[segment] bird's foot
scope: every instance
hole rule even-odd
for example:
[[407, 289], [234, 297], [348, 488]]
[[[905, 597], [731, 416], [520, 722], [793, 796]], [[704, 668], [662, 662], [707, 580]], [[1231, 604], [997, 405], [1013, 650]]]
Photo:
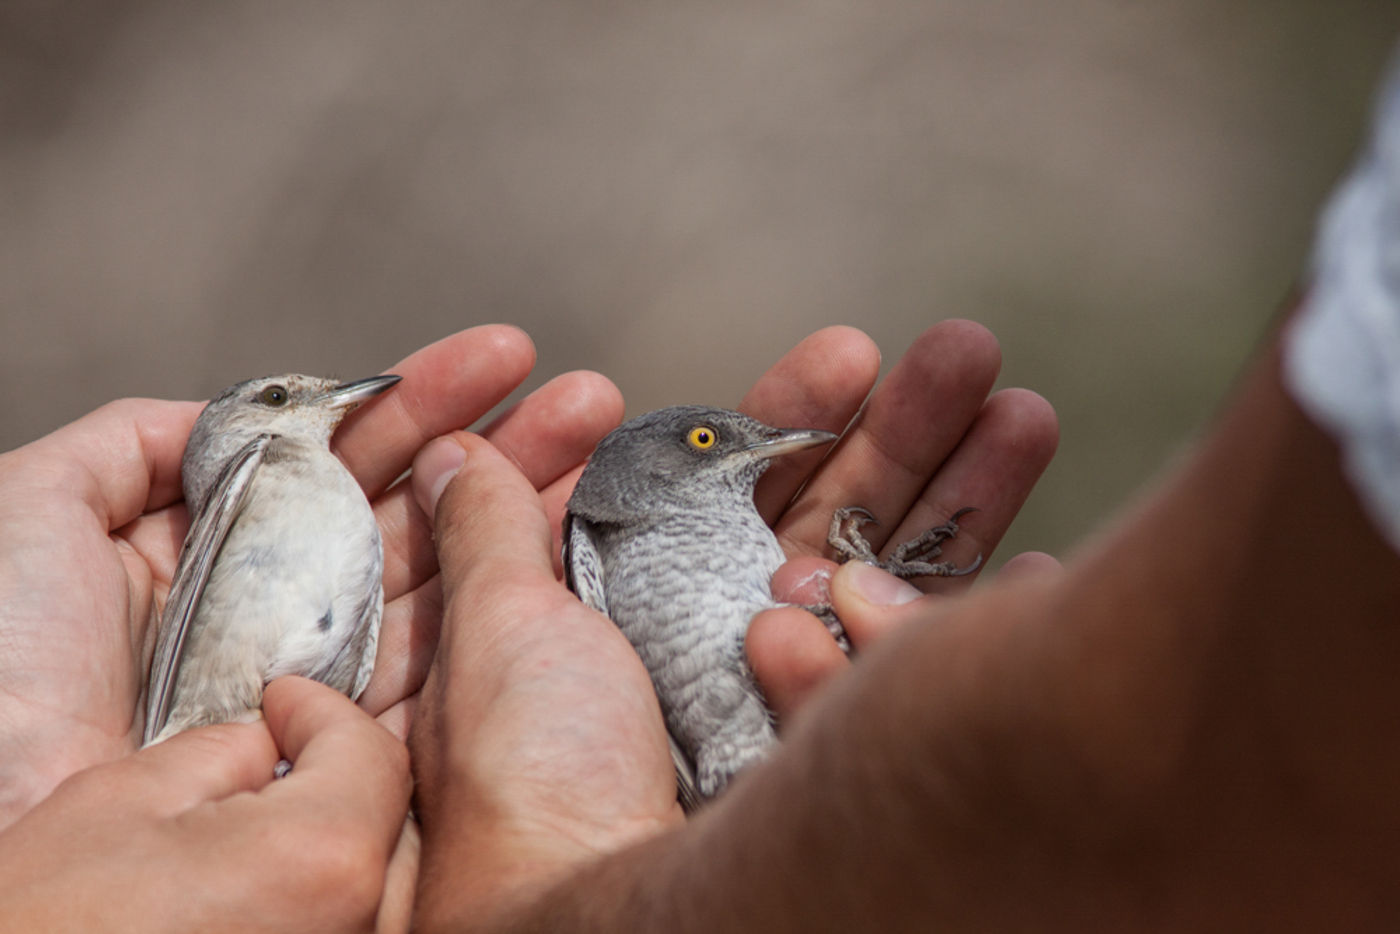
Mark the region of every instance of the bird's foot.
[[862, 507], [852, 506], [834, 510], [827, 540], [843, 561], [855, 559], [884, 570], [902, 579], [926, 576], [961, 576], [973, 573], [981, 566], [982, 556], [978, 555], [970, 565], [960, 568], [952, 561], [936, 562], [932, 560], [940, 555], [942, 544], [955, 536], [959, 530], [958, 520], [968, 513], [976, 511], [976, 507], [965, 507], [956, 511], [945, 523], [931, 528], [912, 539], [897, 546], [886, 561], [880, 560], [867, 540], [859, 532], [860, 527], [876, 521], [872, 513]]
[[849, 656], [852, 652], [852, 647], [843, 625], [837, 616], [833, 607], [829, 602], [820, 604], [802, 605], [800, 607], [818, 617], [823, 623], [841, 650]]

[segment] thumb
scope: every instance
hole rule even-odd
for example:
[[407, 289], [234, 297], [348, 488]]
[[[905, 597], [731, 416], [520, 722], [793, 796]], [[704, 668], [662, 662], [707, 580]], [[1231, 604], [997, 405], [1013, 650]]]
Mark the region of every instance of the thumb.
[[423, 448], [414, 460], [412, 480], [415, 496], [426, 514], [434, 518], [436, 545], [446, 593], [470, 574], [479, 574], [493, 580], [499, 571], [543, 572], [543, 579], [553, 582], [552, 537], [543, 506], [532, 484], [505, 455], [484, 438], [467, 432], [458, 432], [435, 439]]
[[264, 722], [250, 723], [223, 723], [186, 731], [117, 761], [95, 766], [67, 778], [48, 800], [66, 802], [57, 807], [83, 807], [82, 801], [108, 807], [118, 799], [125, 811], [164, 818], [174, 817], [206, 802], [221, 800], [240, 792], [259, 790], [271, 780], [278, 750]]
[[831, 604], [855, 645], [869, 645], [884, 635], [912, 620], [931, 617], [945, 598], [935, 595], [926, 595], [916, 587], [878, 568], [856, 561], [850, 561], [840, 566], [830, 579]]
[[412, 465], [411, 478], [412, 491], [421, 510], [430, 520], [434, 518], [438, 501], [446, 487], [464, 464], [466, 457], [466, 450], [460, 441], [452, 435], [446, 435], [434, 439], [424, 446], [415, 457]]

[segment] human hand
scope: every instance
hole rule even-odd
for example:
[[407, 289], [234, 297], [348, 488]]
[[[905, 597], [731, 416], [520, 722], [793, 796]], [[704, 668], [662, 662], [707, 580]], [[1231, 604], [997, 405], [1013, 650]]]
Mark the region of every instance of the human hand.
[[[826, 539], [833, 509], [854, 504], [868, 508], [880, 521], [861, 530], [878, 553], [945, 521], [962, 506], [974, 506], [955, 539], [944, 545], [945, 557], [967, 566], [979, 554], [988, 559], [1054, 454], [1059, 432], [1053, 410], [1039, 395], [1019, 388], [990, 393], [1001, 364], [995, 337], [978, 324], [958, 320], [936, 323], [919, 336], [878, 386], [879, 352], [869, 338], [852, 328], [829, 328], [807, 338], [761, 378], [739, 408], [771, 424], [846, 431], [831, 453], [798, 454], [778, 461], [761, 480], [756, 500], [792, 560], [777, 573], [772, 586], [778, 600], [803, 605], [834, 603], [855, 649], [867, 647], [907, 616], [878, 611], [878, 604], [915, 599], [923, 592], [942, 596], [964, 592], [977, 576], [918, 578], [916, 587], [852, 561], [837, 578]], [[850, 664], [818, 620], [797, 608], [763, 613], [752, 622], [746, 642], [749, 659], [769, 703], [781, 719], [791, 714], [818, 686]], [[1005, 576], [1057, 565], [1049, 555], [1031, 553], [1010, 558], [1001, 571]]]
[[[448, 581], [444, 636], [412, 735], [426, 865], [451, 868], [424, 873], [417, 908], [419, 925], [448, 924], [458, 911], [489, 912], [522, 897], [581, 862], [680, 821], [661, 717], [646, 672], [615, 626], [574, 599], [556, 579], [559, 523], [576, 470], [545, 486], [520, 477], [480, 439], [460, 435], [431, 443], [414, 463], [414, 485], [425, 510], [437, 516], [440, 556]], [[897, 529], [935, 524], [940, 503], [975, 495], [986, 516], [973, 549], [989, 553], [1054, 450], [1054, 413], [1035, 395], [1014, 390], [986, 400], [997, 366], [995, 342], [982, 328], [959, 321], [930, 328], [871, 399], [869, 409], [794, 501], [788, 502], [813, 471], [813, 460], [774, 467], [757, 496], [761, 511], [776, 524], [790, 554], [815, 554], [824, 546], [831, 509], [864, 498]], [[860, 408], [878, 373], [878, 355], [869, 339], [853, 329], [834, 327], [807, 339], [762, 378], [740, 407], [772, 424], [843, 429]], [[948, 410], [951, 424], [901, 421], [900, 412], [918, 411], [932, 397]], [[835, 645], [814, 618], [802, 613], [834, 651]]]
[[[179, 462], [190, 427], [202, 406], [196, 403], [125, 399], [105, 407], [25, 447], [0, 456], [0, 524], [7, 532], [0, 544], [0, 644], [5, 645], [5, 665], [0, 668], [0, 827], [7, 825], [74, 772], [121, 757], [137, 747], [140, 723], [138, 708], [155, 627], [189, 518], [180, 499]], [[346, 419], [332, 445], [360, 481], [375, 508], [385, 547], [385, 607], [376, 674], [360, 702], [402, 736], [409, 714], [401, 702], [421, 685], [435, 642], [440, 606], [430, 528], [405, 485], [393, 485], [425, 440], [478, 419], [520, 383], [534, 362], [530, 340], [513, 327], [487, 326], [467, 330], [417, 352], [392, 369], [406, 378], [393, 392]], [[566, 374], [541, 388], [490, 427], [493, 438], [522, 461], [548, 461], [552, 456], [580, 461], [621, 413], [615, 388], [594, 374]]]
[[415, 930], [481, 918], [578, 864], [682, 820], [660, 711], [649, 679], [634, 650], [609, 619], [583, 605], [557, 578], [558, 519], [576, 474], [548, 481], [525, 476], [484, 438], [461, 433], [428, 444], [415, 462], [412, 486], [435, 517], [445, 600], [442, 632], [434, 665], [420, 696], [410, 737], [417, 791], [415, 809], [421, 823], [423, 865], [415, 908]]
[[[405, 746], [342, 695], [310, 680], [286, 677], [267, 686], [263, 722], [222, 724], [187, 732], [121, 759], [76, 773], [0, 835], [0, 928], [19, 931], [327, 931], [371, 929], [375, 920], [390, 854], [400, 834], [410, 790]], [[297, 766], [284, 780], [271, 780], [279, 755], [295, 760]]]

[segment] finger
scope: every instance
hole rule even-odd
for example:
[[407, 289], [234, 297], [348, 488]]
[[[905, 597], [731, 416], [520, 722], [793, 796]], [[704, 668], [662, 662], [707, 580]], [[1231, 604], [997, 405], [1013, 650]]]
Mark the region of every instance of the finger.
[[403, 381], [378, 399], [347, 417], [335, 436], [334, 447], [372, 500], [407, 468], [416, 452], [431, 438], [471, 424], [492, 409], [525, 379], [534, 364], [535, 352], [529, 338], [520, 329], [505, 325], [487, 325], [464, 330], [414, 353], [389, 370], [403, 377]]
[[389, 732], [401, 741], [407, 743], [412, 723], [421, 694], [415, 693], [392, 705], [375, 716], [376, 720]]
[[58, 493], [65, 502], [78, 497], [109, 531], [123, 526], [148, 510], [162, 507], [180, 498], [180, 463], [189, 432], [202, 406], [198, 403], [139, 399], [126, 399], [110, 403], [40, 439], [2, 456], [12, 477], [26, 482], [11, 485], [0, 509], [31, 507], [35, 496], [48, 492]]
[[[798, 557], [785, 563], [774, 576], [772, 587], [775, 598], [804, 606], [833, 605], [831, 582], [839, 566], [828, 560], [812, 557]], [[848, 573], [867, 576], [864, 585], [878, 596], [869, 599], [894, 605], [915, 600], [924, 595], [918, 588], [883, 571], [865, 566], [858, 562], [848, 562], [864, 569]], [[851, 644], [856, 650], [866, 649], [895, 628], [902, 618], [888, 614], [871, 614], [850, 620], [840, 619]]]
[[1064, 568], [1059, 560], [1044, 552], [1025, 552], [1006, 560], [995, 576], [998, 582], [1017, 581], [1045, 575], [1057, 575], [1063, 573]]
[[[880, 364], [878, 349], [866, 335], [852, 327], [829, 327], [807, 337], [766, 372], [739, 404], [738, 409], [775, 427], [815, 428], [841, 433], [855, 416], [877, 378]], [[775, 521], [825, 453], [824, 449], [782, 457], [773, 463], [762, 479], [754, 496], [760, 512], [769, 523]]]
[[562, 540], [563, 524], [567, 509], [567, 504], [579, 477], [583, 473], [584, 465], [579, 465], [540, 491], [541, 504], [544, 509], [552, 537], [551, 550], [556, 576], [562, 577]]
[[[188, 511], [182, 501], [148, 512], [125, 524], [112, 532], [114, 538], [129, 545], [140, 555], [159, 591], [167, 589], [174, 574], [179, 551], [189, 527]], [[159, 595], [162, 603], [165, 595], [162, 591]], [[140, 571], [129, 567], [134, 574]]]
[[341, 819], [366, 826], [372, 837], [384, 839], [386, 853], [406, 814], [410, 787], [407, 752], [403, 744], [341, 693], [310, 679], [289, 676], [273, 680], [264, 691], [263, 705], [268, 727], [283, 755], [293, 763], [293, 772], [263, 792], [280, 801], [294, 803], [299, 814]]
[[849, 662], [821, 621], [806, 611], [793, 607], [761, 612], [752, 621], [745, 637], [745, 649], [752, 669], [762, 689], [765, 700], [781, 721], [790, 717], [828, 679], [846, 669]]
[[437, 572], [437, 563], [430, 522], [420, 509], [409, 484], [399, 483], [375, 499], [372, 508], [380, 531], [384, 557], [382, 583], [386, 601], [393, 601], [415, 589]]
[[444, 491], [466, 461], [466, 445], [460, 433], [452, 433], [435, 439], [424, 446], [415, 457], [409, 479], [411, 492], [420, 512], [432, 522], [435, 518], [437, 506]]
[[800, 556], [784, 563], [774, 575], [770, 583], [770, 588], [775, 599], [781, 602], [807, 606], [830, 605], [830, 579], [838, 565], [833, 561], [813, 556]]
[[124, 809], [144, 807], [151, 816], [166, 817], [181, 814], [200, 804], [263, 787], [271, 780], [278, 757], [277, 748], [264, 723], [224, 723], [186, 731], [117, 761], [79, 773], [60, 786], [62, 793], [82, 800], [97, 789], [103, 802], [121, 802]]
[[[463, 462], [442, 492], [435, 509], [443, 584], [443, 626], [432, 670], [423, 697], [436, 690], [436, 700], [425, 704], [433, 715], [446, 697], [457, 697], [449, 679], [457, 673], [471, 671], [469, 693], [474, 704], [494, 691], [513, 692], [512, 679], [524, 676], [514, 666], [525, 665], [529, 678], [537, 678], [541, 663], [552, 667], [582, 665], [612, 665], [640, 666], [634, 651], [608, 619], [584, 608], [557, 580], [550, 548], [552, 536], [537, 492], [495, 447], [479, 436], [461, 433], [433, 441], [419, 461], [431, 455], [433, 446], [455, 444], [462, 448]], [[656, 714], [654, 696], [646, 691], [647, 712]], [[454, 714], [463, 715], [462, 701], [454, 701]]]
[[[667, 759], [664, 722], [643, 665], [616, 626], [578, 601], [554, 578], [550, 531], [538, 493], [507, 457], [483, 437], [457, 432], [425, 447], [414, 468], [414, 487], [431, 483], [417, 468], [429, 457], [452, 458], [433, 447], [459, 445], [461, 462], [434, 502], [431, 488], [418, 490], [426, 507], [434, 509], [443, 581], [444, 621], [437, 655], [415, 709], [412, 731], [420, 810], [430, 827], [470, 824], [473, 819], [530, 826], [544, 816], [576, 830], [550, 831], [551, 840], [581, 832], [630, 835], [638, 808], [650, 816], [676, 810], [674, 779]], [[442, 832], [425, 838], [442, 846]], [[566, 789], [563, 801], [547, 788]]]
[[504, 453], [537, 490], [542, 489], [585, 461], [602, 438], [620, 423], [625, 409], [621, 393], [612, 382], [600, 374], [588, 371], [575, 371], [554, 378], [536, 390], [485, 428], [481, 433]]
[[[791, 718], [824, 684], [847, 668], [849, 661], [831, 638], [824, 624], [811, 614], [794, 607], [764, 612], [753, 619], [745, 638], [745, 649], [752, 669], [769, 704], [781, 720]], [[927, 620], [939, 613], [941, 597], [924, 595], [918, 589], [881, 570], [855, 561], [840, 566], [830, 578], [830, 600], [854, 647], [864, 648], [916, 620]], [[787, 563], [799, 572], [805, 567], [815, 567], [817, 563], [795, 560]]]
[[[624, 410], [620, 394], [610, 380], [596, 373], [581, 371], [559, 375], [534, 391], [490, 424], [482, 434], [503, 451], [536, 488], [545, 487], [587, 458], [603, 435], [616, 426]], [[379, 497], [374, 506], [385, 547], [384, 589], [387, 601], [417, 588], [437, 572], [438, 565], [429, 516], [416, 499], [411, 484], [400, 484]], [[418, 463], [414, 469], [432, 471], [431, 483], [446, 482], [444, 472], [457, 466], [432, 460]]]
[[[871, 511], [882, 525], [861, 530], [878, 550], [965, 433], [982, 407], [1000, 366], [1000, 352], [994, 337], [984, 328], [972, 322], [953, 320], [937, 323], [919, 336], [872, 395], [857, 423], [852, 426], [803, 491], [801, 507], [780, 519], [777, 529], [790, 553], [823, 553], [832, 510], [845, 506], [861, 506]], [[957, 502], [948, 513], [965, 504]]]
[[939, 613], [946, 599], [936, 595], [925, 595], [917, 588], [881, 570], [857, 561], [851, 561], [841, 566], [831, 578], [830, 587], [833, 608], [855, 645], [868, 645], [915, 620], [931, 618]]
[[413, 904], [421, 855], [421, 837], [417, 822], [411, 818], [404, 823], [389, 864], [375, 926], [376, 934], [388, 934], [408, 931], [411, 926]]
[[459, 432], [437, 439], [425, 447], [416, 460], [412, 486], [421, 505], [435, 516], [437, 546], [440, 565], [456, 572], [447, 579], [457, 585], [472, 577], [493, 577], [502, 572], [511, 580], [519, 574], [546, 574], [553, 580], [552, 562], [548, 551], [551, 535], [535, 489], [498, 449], [481, 436]]
[[[974, 506], [978, 510], [960, 519], [957, 536], [942, 546], [943, 554], [933, 560], [951, 560], [962, 566], [991, 555], [1053, 456], [1058, 442], [1058, 423], [1053, 409], [1043, 398], [1028, 390], [1006, 389], [992, 396], [977, 416], [966, 435], [935, 477], [887, 534], [885, 555], [892, 546], [916, 536], [926, 529], [944, 522], [961, 506]], [[955, 578], [926, 578], [919, 581], [920, 586], [942, 592], [963, 589], [973, 581], [974, 575]]]
[[412, 480], [421, 504], [435, 515], [444, 604], [444, 621], [437, 651], [413, 728], [420, 744], [425, 736], [445, 737], [452, 731], [448, 719], [473, 718], [476, 707], [501, 694], [513, 701], [489, 710], [497, 721], [531, 702], [513, 686], [512, 665], [534, 665], [530, 675], [543, 689], [556, 682], [538, 678], [539, 660], [571, 652], [578, 641], [593, 639], [589, 627], [571, 619], [559, 622], [562, 610], [587, 612], [557, 581], [549, 548], [552, 538], [537, 492], [504, 454], [483, 437], [462, 432], [440, 438], [427, 445], [416, 460]]
[[538, 390], [482, 433], [521, 470], [541, 494], [551, 530], [550, 552], [556, 575], [562, 575], [559, 552], [564, 506], [585, 463], [603, 437], [619, 425], [625, 412], [621, 393], [612, 382], [600, 374], [582, 371], [561, 375]]
[[378, 717], [388, 708], [421, 689], [437, 645], [443, 608], [440, 577], [434, 576], [418, 588], [385, 605], [373, 675], [357, 703], [371, 715]]

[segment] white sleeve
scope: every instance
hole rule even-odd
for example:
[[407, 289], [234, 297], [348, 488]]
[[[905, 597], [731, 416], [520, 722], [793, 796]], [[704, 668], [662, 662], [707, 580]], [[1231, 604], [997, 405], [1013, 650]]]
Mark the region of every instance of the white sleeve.
[[1350, 176], [1333, 195], [1320, 224], [1304, 306], [1285, 337], [1284, 378], [1288, 389], [1306, 412], [1338, 441], [1349, 481], [1376, 526], [1396, 550], [1400, 550], [1400, 58], [1393, 60], [1376, 106], [1372, 139]]

